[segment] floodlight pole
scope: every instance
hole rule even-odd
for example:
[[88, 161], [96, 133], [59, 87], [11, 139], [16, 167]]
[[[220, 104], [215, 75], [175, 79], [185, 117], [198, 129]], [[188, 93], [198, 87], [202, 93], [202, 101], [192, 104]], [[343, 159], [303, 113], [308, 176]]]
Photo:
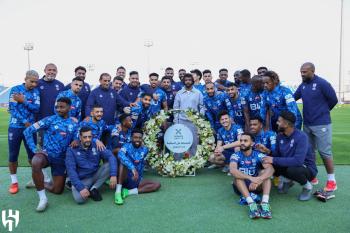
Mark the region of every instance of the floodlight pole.
[[147, 47], [147, 73], [148, 71], [147, 75], [151, 74], [150, 73], [150, 47], [154, 46], [153, 45], [153, 41], [151, 40], [147, 40], [144, 42], [144, 46]]
[[27, 43], [25, 43], [24, 47], [24, 51], [25, 49], [27, 52], [28, 68], [29, 71], [30, 69], [30, 51], [34, 49], [34, 47], [33, 43], [29, 42]]

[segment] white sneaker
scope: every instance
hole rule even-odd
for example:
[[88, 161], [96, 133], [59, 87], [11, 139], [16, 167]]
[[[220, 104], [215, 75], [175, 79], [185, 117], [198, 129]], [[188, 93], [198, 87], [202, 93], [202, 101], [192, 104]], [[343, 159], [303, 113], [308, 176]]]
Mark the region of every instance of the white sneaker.
[[44, 199], [40, 200], [38, 205], [36, 209], [37, 212], [41, 212], [45, 211], [48, 206], [48, 201], [47, 199]]
[[215, 164], [213, 164], [207, 167], [209, 169], [215, 169], [219, 167]]
[[35, 188], [35, 184], [34, 184], [33, 180], [31, 180], [27, 182], [25, 186], [25, 187], [29, 189], [30, 188]]

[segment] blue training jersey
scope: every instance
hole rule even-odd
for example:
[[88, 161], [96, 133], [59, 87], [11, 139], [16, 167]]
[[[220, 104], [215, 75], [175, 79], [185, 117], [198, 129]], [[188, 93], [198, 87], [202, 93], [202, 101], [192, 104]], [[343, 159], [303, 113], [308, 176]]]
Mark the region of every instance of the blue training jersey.
[[259, 173], [259, 171], [262, 167], [262, 160], [265, 156], [264, 154], [259, 152], [253, 149], [251, 155], [248, 156], [244, 155], [242, 151], [235, 152], [235, 153], [231, 155], [230, 162], [233, 163], [237, 163], [237, 166], [238, 170], [245, 174], [250, 176], [257, 177]]
[[245, 103], [243, 99], [239, 96], [234, 100], [231, 98], [228, 99], [230, 100], [234, 113], [234, 119], [235, 123], [240, 125], [243, 129], [245, 126], [244, 109], [244, 103]]
[[277, 136], [275, 132], [273, 131], [267, 131], [261, 130], [260, 133], [255, 136], [255, 145], [257, 144], [261, 144], [268, 148], [271, 152], [275, 151], [276, 147], [276, 138]]
[[296, 122], [296, 126], [301, 125], [302, 118], [296, 102], [291, 91], [291, 90], [286, 87], [279, 85], [278, 84], [273, 91], [265, 91], [264, 95], [265, 99], [264, 102], [266, 107], [268, 107], [271, 111], [272, 115], [271, 117], [272, 121], [276, 122], [279, 116], [282, 111], [287, 110], [291, 112], [295, 115], [297, 121]]
[[77, 131], [76, 138], [77, 140], [79, 137], [79, 132], [82, 127], [88, 127], [91, 129], [93, 138], [93, 142], [96, 142], [96, 140], [100, 140], [103, 132], [106, 131], [110, 131], [113, 129], [114, 125], [107, 125], [103, 119], [99, 120], [101, 121], [94, 122], [92, 117], [90, 116], [89, 118], [85, 119], [79, 123], [79, 127]]
[[126, 131], [121, 130], [117, 127], [114, 127], [111, 134], [111, 138], [110, 147], [111, 149], [120, 148], [126, 143], [130, 143], [131, 141], [131, 136], [132, 130], [131, 128]]
[[219, 129], [217, 135], [217, 139], [218, 141], [222, 141], [224, 145], [232, 143], [238, 140], [238, 136], [240, 136], [243, 132], [242, 128], [238, 125], [236, 124], [232, 124], [230, 129], [228, 130], [227, 130], [224, 128], [223, 127]]
[[139, 101], [136, 106], [132, 107], [131, 108], [131, 116], [133, 123], [133, 128], [142, 128], [145, 122], [149, 120], [154, 114], [155, 113], [154, 108], [155, 107], [151, 105], [147, 108], [146, 108], [143, 106], [141, 101]]
[[[24, 84], [16, 86], [11, 88], [9, 96], [9, 112], [10, 114], [9, 127], [14, 128], [25, 128], [25, 123], [30, 122], [32, 125], [35, 121], [35, 113], [39, 112], [40, 104], [40, 97], [39, 90], [36, 88], [29, 90], [26, 89]], [[24, 94], [24, 103], [19, 103], [13, 99], [14, 94]]]
[[228, 96], [224, 93], [220, 92], [215, 92], [214, 96], [211, 97], [206, 94], [204, 95], [203, 102], [206, 108], [205, 116], [206, 116], [210, 123], [213, 129], [218, 130], [221, 126], [218, 117], [218, 115], [221, 111], [226, 110], [228, 111], [231, 118], [234, 119], [234, 112], [230, 101]]
[[264, 93], [263, 91], [259, 92], [255, 92], [251, 91], [245, 96], [244, 101], [244, 106], [246, 106], [248, 108], [250, 117], [260, 117], [264, 120], [265, 120], [265, 116], [262, 112], [261, 109], [264, 103]]
[[65, 119], [58, 115], [52, 115], [54, 116], [47, 117], [35, 123], [29, 127], [24, 131], [24, 135], [27, 141], [29, 147], [33, 153], [36, 153], [37, 149], [34, 141], [33, 134], [42, 129], [44, 130], [43, 143], [43, 151], [47, 152], [49, 157], [58, 158], [65, 158], [65, 153], [71, 142], [72, 141], [77, 130], [77, 123], [73, 119], [69, 117]]
[[130, 170], [136, 169], [139, 174], [139, 177], [142, 178], [143, 174], [144, 164], [144, 160], [146, 157], [148, 153], [148, 148], [144, 146], [140, 146], [139, 148], [134, 147], [132, 143], [127, 143], [122, 146], [118, 153], [118, 157], [120, 160], [120, 162]]

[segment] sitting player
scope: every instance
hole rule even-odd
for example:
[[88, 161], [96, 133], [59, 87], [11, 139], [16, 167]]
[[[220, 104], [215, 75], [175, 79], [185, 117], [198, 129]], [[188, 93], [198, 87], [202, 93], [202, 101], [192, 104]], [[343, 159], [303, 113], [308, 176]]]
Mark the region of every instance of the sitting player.
[[[271, 186], [271, 182], [270, 178], [273, 174], [274, 170], [272, 165], [261, 162], [265, 155], [252, 149], [254, 142], [254, 136], [249, 133], [243, 133], [240, 138], [240, 150], [232, 155], [230, 161], [230, 171], [234, 178], [233, 185], [236, 192], [238, 191], [245, 199], [249, 207], [249, 217], [253, 219], [261, 217], [267, 219], [271, 219], [271, 212], [269, 202], [269, 197]], [[263, 193], [262, 201], [259, 208], [254, 200], [253, 200], [251, 192], [261, 191], [261, 188]]]
[[144, 160], [148, 153], [148, 149], [144, 146], [142, 146], [143, 141], [142, 140], [143, 132], [139, 129], [134, 129], [132, 133], [132, 143], [127, 143], [122, 147], [118, 153], [118, 155], [120, 162], [119, 168], [120, 170], [119, 175], [121, 176], [118, 182], [116, 189], [115, 198], [115, 203], [119, 205], [123, 204], [125, 198], [129, 195], [141, 193], [145, 193], [157, 191], [161, 187], [160, 183], [153, 181], [143, 179]]
[[225, 173], [229, 172], [228, 165], [230, 160], [230, 156], [235, 152], [235, 148], [239, 148], [240, 144], [239, 143], [239, 138], [243, 131], [239, 125], [233, 123], [230, 117], [228, 112], [225, 110], [219, 113], [218, 118], [222, 127], [218, 130], [217, 137], [217, 145], [213, 155], [209, 156], [209, 162], [213, 163], [214, 165], [225, 166], [223, 170]]

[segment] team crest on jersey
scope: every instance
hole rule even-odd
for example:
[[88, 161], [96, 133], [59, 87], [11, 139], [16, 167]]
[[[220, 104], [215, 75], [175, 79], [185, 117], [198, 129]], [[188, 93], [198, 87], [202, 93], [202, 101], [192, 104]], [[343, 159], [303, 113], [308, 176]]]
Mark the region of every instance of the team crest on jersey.
[[93, 155], [97, 155], [96, 148], [92, 148]]
[[111, 91], [110, 95], [113, 100], [114, 96], [112, 92]]
[[103, 98], [103, 95], [101, 94], [98, 96], [101, 98]]
[[314, 83], [312, 89], [312, 90], [316, 90], [317, 83]]
[[40, 89], [43, 90], [44, 88], [44, 86], [40, 86]]
[[76, 152], [78, 153], [76, 154], [80, 156], [82, 154], [80, 152]]
[[303, 85], [302, 89], [305, 89], [305, 86]]
[[73, 125], [71, 124], [68, 125], [68, 130], [71, 131], [73, 131]]
[[293, 147], [294, 145], [294, 139], [292, 139], [290, 145], [290, 147]]
[[282, 140], [280, 140], [280, 143], [283, 144], [285, 142]]
[[86, 91], [89, 91], [88, 86], [85, 86]]
[[57, 130], [59, 127], [56, 125], [53, 127]]
[[60, 90], [59, 85], [56, 84], [56, 86], [55, 84], [56, 90]]

